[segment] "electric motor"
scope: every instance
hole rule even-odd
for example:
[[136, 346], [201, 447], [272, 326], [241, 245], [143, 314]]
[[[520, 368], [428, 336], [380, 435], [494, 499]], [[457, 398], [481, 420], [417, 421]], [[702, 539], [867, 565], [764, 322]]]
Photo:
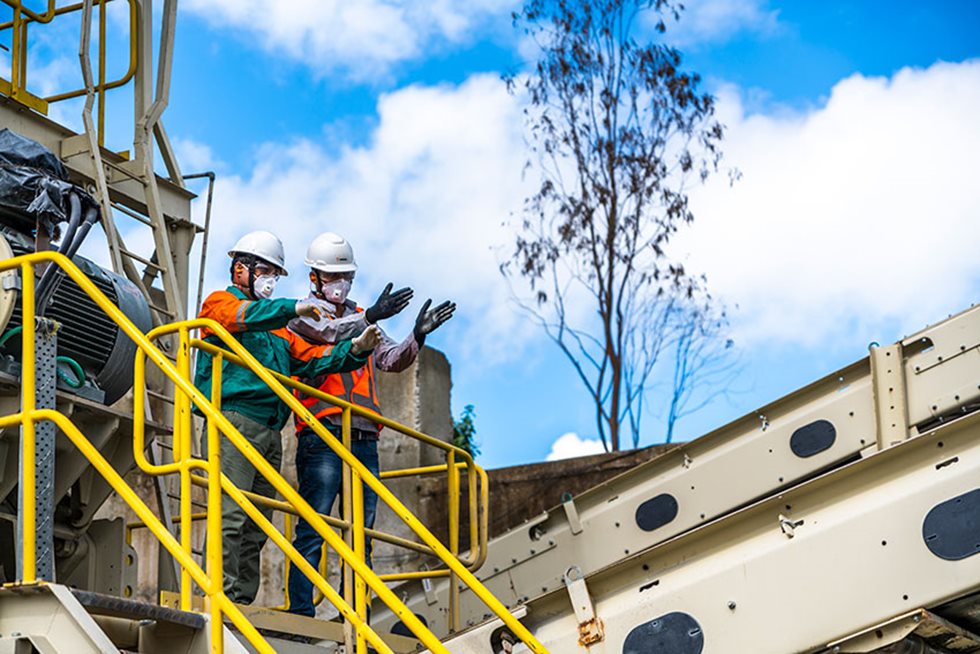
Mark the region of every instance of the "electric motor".
[[[79, 393], [111, 405], [126, 393], [133, 385], [133, 364], [137, 346], [96, 304], [71, 278], [65, 278], [58, 286], [46, 308], [45, 315], [61, 324], [58, 334], [58, 354], [77, 362], [84, 372], [88, 382], [94, 383], [98, 391], [94, 396], [78, 388]], [[148, 304], [139, 289], [128, 280], [99, 266], [86, 258], [76, 255], [71, 259], [105, 295], [145, 334], [153, 326]], [[8, 245], [14, 256], [33, 252], [33, 244], [29, 236], [0, 224], [0, 239]], [[0, 302], [0, 332], [5, 334], [21, 325], [22, 321], [20, 298], [18, 294], [6, 325], [2, 324], [3, 306]], [[20, 348], [19, 335], [8, 339], [4, 349], [10, 356], [6, 359], [0, 359], [0, 370], [7, 368], [19, 358]]]

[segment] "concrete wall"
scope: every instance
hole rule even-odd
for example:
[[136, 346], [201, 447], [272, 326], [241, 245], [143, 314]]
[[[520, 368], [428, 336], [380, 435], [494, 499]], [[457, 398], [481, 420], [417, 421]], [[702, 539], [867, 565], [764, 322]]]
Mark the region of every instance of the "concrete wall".
[[[608, 453], [549, 462], [545, 462], [488, 470], [490, 519], [489, 534], [491, 539], [519, 525], [528, 519], [560, 504], [565, 493], [574, 496], [661, 454], [677, 444], [653, 446], [635, 450]], [[444, 518], [446, 491], [446, 479], [433, 477], [420, 483], [421, 518], [436, 525], [434, 533], [445, 541], [447, 531]], [[468, 541], [464, 532], [463, 541]]]

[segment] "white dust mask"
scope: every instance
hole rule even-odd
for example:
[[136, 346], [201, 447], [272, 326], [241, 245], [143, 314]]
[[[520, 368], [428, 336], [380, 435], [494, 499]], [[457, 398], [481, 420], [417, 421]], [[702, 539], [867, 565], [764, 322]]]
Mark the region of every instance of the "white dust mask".
[[253, 284], [254, 292], [257, 298], [267, 299], [271, 297], [277, 282], [277, 277], [273, 275], [260, 275], [255, 277]]
[[343, 304], [346, 300], [352, 285], [350, 280], [342, 279], [337, 280], [322, 284], [321, 291], [325, 300], [337, 305]]

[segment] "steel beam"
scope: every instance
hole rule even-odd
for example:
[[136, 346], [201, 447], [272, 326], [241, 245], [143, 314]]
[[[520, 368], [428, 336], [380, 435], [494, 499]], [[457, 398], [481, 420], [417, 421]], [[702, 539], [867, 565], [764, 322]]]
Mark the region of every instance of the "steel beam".
[[[55, 429], [53, 424], [45, 421], [34, 424], [35, 448], [34, 480], [23, 479], [24, 461], [20, 461], [19, 467], [17, 541], [17, 579], [24, 579], [24, 524], [25, 516], [23, 493], [26, 484], [34, 481], [36, 502], [34, 546], [35, 550], [36, 580], [55, 581], [53, 537], [54, 515]], [[38, 316], [35, 320], [35, 395], [34, 408], [39, 409], [54, 409], [56, 405], [56, 367], [58, 322]], [[23, 427], [21, 431], [21, 441], [25, 437]], [[24, 452], [23, 443], [19, 451]]]

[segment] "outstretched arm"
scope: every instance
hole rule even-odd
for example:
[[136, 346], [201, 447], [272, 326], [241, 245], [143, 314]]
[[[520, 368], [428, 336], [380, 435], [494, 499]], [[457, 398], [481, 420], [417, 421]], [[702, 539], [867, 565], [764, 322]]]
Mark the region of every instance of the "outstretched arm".
[[428, 309], [433, 301], [429, 298], [424, 304], [418, 315], [413, 333], [419, 347], [423, 346], [426, 335], [434, 331], [450, 319], [451, 319], [456, 308], [456, 304], [448, 300], [442, 303], [433, 309]]
[[336, 318], [328, 317], [330, 312], [328, 304], [312, 295], [305, 300], [319, 309], [319, 317], [304, 317], [291, 320], [288, 325], [289, 329], [311, 343], [322, 344], [333, 344], [343, 340], [355, 337], [362, 333], [369, 325], [364, 312], [351, 311], [342, 317]]
[[291, 374], [305, 378], [312, 378], [322, 375], [355, 370], [364, 366], [367, 362], [372, 350], [380, 341], [380, 332], [377, 327], [371, 326], [361, 335], [355, 338], [342, 341], [336, 345], [313, 345], [287, 330], [285, 332], [290, 340]]
[[289, 321], [297, 316], [297, 301], [293, 299], [260, 299], [256, 300], [242, 299], [227, 291], [216, 291], [208, 296], [201, 308], [200, 317], [214, 320], [233, 333], [247, 331], [268, 331], [284, 327]]
[[432, 300], [427, 300], [423, 306], [417, 318], [412, 334], [401, 343], [397, 343], [382, 333], [383, 339], [376, 349], [374, 355], [375, 366], [379, 369], [388, 372], [400, 372], [410, 366], [416, 359], [419, 351], [424, 344], [425, 336], [433, 331], [451, 318], [457, 305], [449, 301], [444, 302], [433, 309], [429, 309]]

